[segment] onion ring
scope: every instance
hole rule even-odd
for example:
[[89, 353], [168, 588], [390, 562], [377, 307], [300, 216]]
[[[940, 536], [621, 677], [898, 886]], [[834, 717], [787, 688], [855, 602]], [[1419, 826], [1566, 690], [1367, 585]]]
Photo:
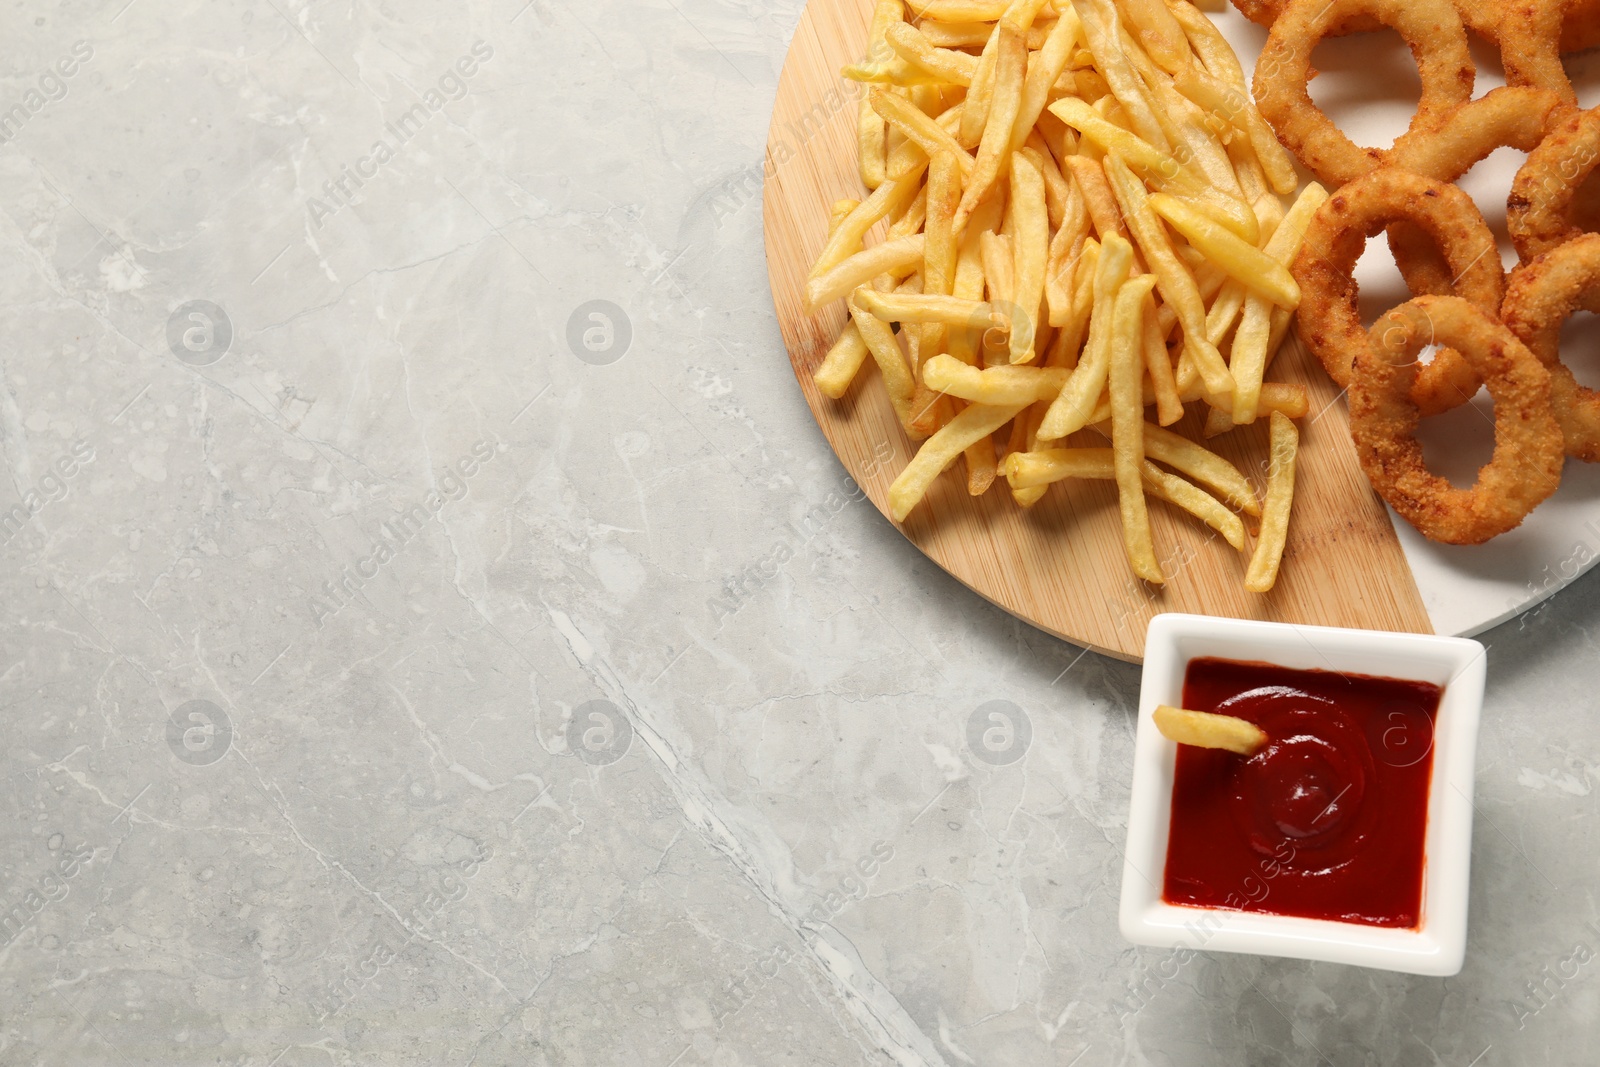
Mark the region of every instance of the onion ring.
[[[1563, 20], [1558, 50], [1563, 54], [1587, 50], [1600, 44], [1600, 0], [1568, 0], [1563, 6]], [[1500, 12], [1493, 3], [1485, 3], [1480, 0], [1456, 0], [1456, 6], [1467, 28], [1485, 40], [1498, 43]], [[1233, 0], [1234, 6], [1249, 20], [1270, 29], [1289, 0]], [[1380, 28], [1380, 24], [1369, 17], [1358, 17], [1344, 32], [1366, 32]]]
[[[1550, 408], [1550, 374], [1506, 326], [1471, 303], [1456, 297], [1421, 296], [1388, 313], [1373, 326], [1368, 348], [1358, 357], [1349, 395], [1350, 425], [1362, 468], [1380, 495], [1427, 538], [1451, 544], [1480, 544], [1511, 529], [1558, 487], [1563, 461], [1562, 432]], [[1416, 356], [1427, 344], [1449, 343], [1483, 378], [1495, 403], [1495, 442], [1493, 456], [1470, 489], [1458, 489], [1426, 468], [1421, 445], [1413, 435], [1422, 415], [1409, 396], [1419, 371]]]
[[[1353, 359], [1367, 348], [1367, 336], [1360, 319], [1354, 269], [1368, 239], [1392, 222], [1406, 221], [1418, 224], [1441, 248], [1455, 282], [1453, 291], [1490, 315], [1497, 315], [1504, 293], [1505, 280], [1494, 237], [1473, 201], [1457, 187], [1392, 167], [1379, 170], [1340, 189], [1319, 209], [1307, 230], [1292, 271], [1303, 292], [1298, 315], [1300, 335], [1339, 386], [1351, 385]], [[1424, 414], [1438, 414], [1473, 397], [1482, 385], [1470, 362], [1444, 349], [1417, 376], [1413, 399]]]
[[1579, 385], [1559, 356], [1561, 326], [1576, 308], [1600, 294], [1600, 234], [1587, 234], [1564, 244], [1517, 268], [1512, 274], [1502, 312], [1503, 321], [1545, 367], [1551, 377], [1551, 407], [1564, 435], [1566, 453], [1590, 463], [1600, 460], [1600, 392]]
[[[1250, 21], [1270, 29], [1290, 0], [1232, 0], [1233, 5]], [[1369, 15], [1357, 14], [1345, 22], [1338, 24], [1327, 36], [1342, 36], [1355, 33], [1370, 32], [1383, 28], [1381, 22]]]
[[1574, 219], [1578, 191], [1600, 163], [1600, 110], [1570, 111], [1531, 153], [1514, 180], [1507, 208], [1507, 227], [1519, 255], [1524, 262], [1585, 232]]
[[[1569, 0], [1565, 3], [1537, 0], [1507, 9], [1482, 0], [1454, 0], [1454, 5], [1467, 30], [1495, 46], [1500, 53], [1508, 86], [1538, 86], [1557, 92], [1570, 103], [1576, 103], [1576, 95], [1558, 56], [1562, 53], [1584, 50], [1600, 43], [1600, 0]], [[1233, 0], [1234, 6], [1252, 22], [1270, 28], [1287, 5], [1288, 0]], [[1356, 14], [1330, 29], [1328, 37], [1380, 30], [1384, 24], [1370, 15]]]
[[[1576, 93], [1560, 59], [1560, 44], [1567, 3], [1548, 0], [1515, 0], [1502, 6], [1483, 4], [1484, 9], [1500, 12], [1485, 29], [1472, 28], [1497, 46], [1508, 86], [1537, 86], [1557, 92], [1568, 105], [1577, 105]], [[1473, 6], [1473, 0], [1459, 0], [1458, 8], [1472, 26], [1467, 9]]]
[[1385, 161], [1387, 151], [1357, 146], [1311, 101], [1308, 88], [1311, 54], [1317, 43], [1356, 13], [1366, 13], [1394, 28], [1407, 43], [1418, 66], [1422, 87], [1417, 114], [1413, 118], [1409, 130], [1423, 130], [1439, 125], [1450, 111], [1471, 99], [1475, 73], [1462, 20], [1449, 0], [1290, 0], [1272, 28], [1257, 65], [1253, 85], [1259, 110], [1289, 149], [1326, 184], [1340, 185], [1368, 173]]
[[[1497, 88], [1462, 107], [1445, 127], [1416, 136], [1407, 135], [1397, 142], [1391, 156], [1392, 164], [1441, 182], [1453, 183], [1498, 148], [1506, 146], [1530, 153], [1567, 114], [1564, 98], [1550, 90], [1529, 86]], [[1395, 223], [1388, 228], [1389, 246], [1403, 277], [1414, 294], [1449, 295], [1453, 274], [1430, 235], [1411, 223]]]

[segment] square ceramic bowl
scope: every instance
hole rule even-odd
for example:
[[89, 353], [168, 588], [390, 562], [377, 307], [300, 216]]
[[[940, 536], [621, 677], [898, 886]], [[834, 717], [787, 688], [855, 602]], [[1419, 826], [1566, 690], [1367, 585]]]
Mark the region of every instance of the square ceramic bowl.
[[[1476, 742], [1486, 671], [1484, 646], [1468, 639], [1305, 626], [1165, 613], [1149, 623], [1139, 702], [1128, 832], [1118, 917], [1123, 935], [1134, 944], [1318, 960], [1434, 976], [1454, 976], [1461, 968], [1465, 950]], [[1159, 733], [1151, 716], [1159, 704], [1181, 707], [1184, 676], [1189, 661], [1200, 656], [1266, 662], [1293, 669], [1316, 669], [1429, 682], [1444, 687], [1433, 735], [1433, 760], [1426, 825], [1422, 917], [1417, 929], [1389, 929], [1352, 923], [1167, 904], [1162, 898], [1177, 745]]]

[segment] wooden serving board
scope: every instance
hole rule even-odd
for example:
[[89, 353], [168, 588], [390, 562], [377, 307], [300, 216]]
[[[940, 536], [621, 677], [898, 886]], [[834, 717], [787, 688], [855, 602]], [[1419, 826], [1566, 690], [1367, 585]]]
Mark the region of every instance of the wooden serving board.
[[[1430, 633], [1434, 631], [1386, 510], [1358, 466], [1339, 393], [1292, 334], [1268, 375], [1273, 380], [1305, 383], [1311, 396], [1311, 415], [1302, 421], [1296, 500], [1280, 579], [1270, 595], [1251, 594], [1242, 587], [1247, 558], [1188, 515], [1153, 499], [1149, 508], [1158, 557], [1169, 580], [1160, 588], [1133, 579], [1124, 554], [1115, 490], [1111, 482], [1059, 482], [1030, 510], [1016, 506], [1002, 479], [982, 498], [967, 495], [963, 462], [959, 459], [900, 528], [932, 560], [979, 595], [1056, 636], [1124, 660], [1141, 660], [1147, 621], [1155, 614], [1174, 611], [1297, 623]], [[897, 422], [870, 358], [847, 396], [837, 402], [820, 394], [811, 377], [847, 318], [841, 302], [813, 315], [803, 309], [802, 288], [826, 237], [831, 205], [837, 198], [865, 196], [856, 168], [855, 125], [860, 89], [837, 72], [864, 55], [871, 0], [809, 0], [780, 77], [767, 148], [764, 219], [769, 275], [779, 322], [800, 389], [828, 441], [847, 470], [886, 517], [888, 487], [915, 451]], [[1264, 420], [1206, 442], [1264, 487], [1266, 450]], [[1173, 428], [1199, 441], [1201, 417], [1197, 411]], [[1106, 444], [1089, 430], [1070, 444]]]

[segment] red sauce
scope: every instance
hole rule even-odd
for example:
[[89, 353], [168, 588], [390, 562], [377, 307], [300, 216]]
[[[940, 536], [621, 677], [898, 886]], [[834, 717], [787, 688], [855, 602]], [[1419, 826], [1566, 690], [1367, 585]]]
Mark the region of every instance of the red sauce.
[[1442, 690], [1428, 683], [1204, 658], [1189, 662], [1182, 693], [1185, 709], [1230, 715], [1255, 723], [1268, 735], [1267, 745], [1250, 757], [1184, 745], [1178, 747], [1163, 898], [1168, 903], [1408, 928], [1419, 925], [1434, 722]]

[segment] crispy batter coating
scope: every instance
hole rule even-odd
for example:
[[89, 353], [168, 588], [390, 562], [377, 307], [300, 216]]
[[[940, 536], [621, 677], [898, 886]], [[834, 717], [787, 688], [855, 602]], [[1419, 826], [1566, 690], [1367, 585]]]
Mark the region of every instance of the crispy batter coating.
[[[1381, 169], [1338, 190], [1319, 210], [1308, 229], [1293, 271], [1303, 293], [1298, 315], [1300, 335], [1338, 385], [1351, 384], [1353, 360], [1368, 346], [1358, 309], [1358, 288], [1352, 273], [1368, 239], [1393, 222], [1413, 222], [1440, 247], [1455, 283], [1453, 291], [1490, 315], [1498, 314], [1506, 283], [1493, 235], [1473, 201], [1457, 187], [1392, 167]], [[1412, 399], [1425, 414], [1437, 414], [1469, 400], [1482, 386], [1471, 362], [1445, 349], [1417, 375]]]
[[1502, 312], [1505, 323], [1550, 373], [1551, 406], [1563, 433], [1566, 453], [1590, 463], [1600, 459], [1600, 393], [1578, 384], [1569, 368], [1561, 361], [1559, 349], [1562, 324], [1577, 307], [1600, 296], [1600, 234], [1586, 234], [1547, 252], [1512, 271]]
[[[1563, 462], [1563, 436], [1550, 407], [1550, 373], [1507, 327], [1475, 305], [1456, 297], [1421, 296], [1388, 313], [1373, 326], [1367, 347], [1357, 358], [1349, 395], [1351, 431], [1362, 467], [1381, 497], [1429, 539], [1452, 544], [1480, 544], [1519, 525], [1529, 512], [1558, 488]], [[1480, 469], [1476, 484], [1460, 490], [1426, 468], [1421, 445], [1413, 435], [1422, 415], [1410, 396], [1419, 371], [1418, 354], [1430, 344], [1448, 344], [1482, 376], [1495, 403], [1495, 448], [1490, 462]]]

